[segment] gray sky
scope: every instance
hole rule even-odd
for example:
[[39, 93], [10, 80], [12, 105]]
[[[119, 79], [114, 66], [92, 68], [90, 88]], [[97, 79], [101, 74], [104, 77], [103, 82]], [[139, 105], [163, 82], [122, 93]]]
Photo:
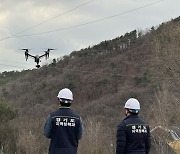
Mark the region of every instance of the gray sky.
[[[25, 48], [29, 48], [32, 55], [42, 55], [47, 48], [53, 48], [58, 49], [50, 52], [50, 59], [59, 58], [72, 52], [90, 46], [97, 44], [105, 40], [109, 40], [115, 38], [133, 30], [145, 30], [180, 16], [180, 0], [0, 0], [0, 72], [5, 71], [28, 69], [31, 69], [35, 67], [34, 60], [29, 58], [27, 62], [25, 61], [24, 52], [18, 49]], [[45, 59], [42, 59], [41, 64], [47, 63]]]

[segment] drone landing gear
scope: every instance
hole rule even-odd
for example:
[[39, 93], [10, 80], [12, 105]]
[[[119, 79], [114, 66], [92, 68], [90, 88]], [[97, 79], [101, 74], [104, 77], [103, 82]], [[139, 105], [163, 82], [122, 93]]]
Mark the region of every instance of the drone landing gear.
[[40, 65], [36, 65], [37, 68], [40, 68]]

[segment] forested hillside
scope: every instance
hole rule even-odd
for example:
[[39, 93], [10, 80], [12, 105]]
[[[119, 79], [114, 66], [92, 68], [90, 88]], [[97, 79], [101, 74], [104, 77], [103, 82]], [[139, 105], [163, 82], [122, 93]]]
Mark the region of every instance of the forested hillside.
[[[4, 124], [0, 126], [0, 145], [9, 154], [17, 152], [17, 154], [41, 154], [47, 152], [48, 146], [48, 142], [43, 135], [43, 126], [48, 114], [57, 108], [57, 94], [59, 90], [65, 87], [70, 88], [74, 95], [74, 101], [71, 107], [81, 115], [84, 123], [85, 133], [83, 138], [80, 143], [79, 154], [107, 154], [114, 153], [115, 145], [116, 125], [124, 118], [123, 106], [126, 100], [131, 97], [135, 97], [140, 101], [142, 108], [140, 116], [149, 123], [151, 129], [157, 126], [163, 126], [171, 128], [173, 126], [180, 126], [180, 119], [179, 115], [180, 111], [179, 105], [180, 99], [180, 72], [179, 68], [180, 62], [180, 17], [145, 31], [132, 31], [111, 40], [104, 41], [98, 44], [79, 51], [73, 51], [70, 55], [66, 55], [53, 60], [52, 65], [44, 66], [39, 69], [27, 70], [20, 72], [2, 72], [0, 75], [0, 93], [1, 103], [3, 107], [0, 111], [0, 117], [5, 117], [6, 111], [12, 114]], [[154, 149], [157, 154], [169, 151], [167, 142], [172, 140], [171, 136], [161, 131], [152, 132], [152, 141]]]

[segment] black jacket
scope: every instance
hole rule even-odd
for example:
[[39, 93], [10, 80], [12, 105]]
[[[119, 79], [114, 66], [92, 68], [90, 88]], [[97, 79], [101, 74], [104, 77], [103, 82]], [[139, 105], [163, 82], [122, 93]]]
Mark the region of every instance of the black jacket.
[[62, 108], [61, 106], [61, 108], [57, 110], [49, 115], [44, 128], [44, 134], [46, 137], [51, 139], [50, 145], [49, 148], [49, 154], [77, 154], [78, 140], [81, 138], [82, 134], [82, 122], [80, 116], [72, 111], [70, 108]]
[[150, 130], [148, 125], [136, 115], [131, 115], [127, 117], [119, 124], [117, 128], [116, 145], [116, 154], [149, 154], [151, 144], [150, 135]]

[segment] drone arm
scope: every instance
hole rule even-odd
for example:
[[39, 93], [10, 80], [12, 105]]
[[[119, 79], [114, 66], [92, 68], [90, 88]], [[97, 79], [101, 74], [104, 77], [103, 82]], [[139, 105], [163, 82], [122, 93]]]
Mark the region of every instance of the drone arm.
[[36, 58], [36, 57], [28, 53], [27, 55], [32, 58]]
[[46, 53], [44, 54], [38, 57], [41, 58], [47, 55]]
[[47, 60], [48, 57], [49, 59], [49, 51], [46, 51], [45, 54], [44, 54], [38, 57], [41, 58], [45, 56]]

